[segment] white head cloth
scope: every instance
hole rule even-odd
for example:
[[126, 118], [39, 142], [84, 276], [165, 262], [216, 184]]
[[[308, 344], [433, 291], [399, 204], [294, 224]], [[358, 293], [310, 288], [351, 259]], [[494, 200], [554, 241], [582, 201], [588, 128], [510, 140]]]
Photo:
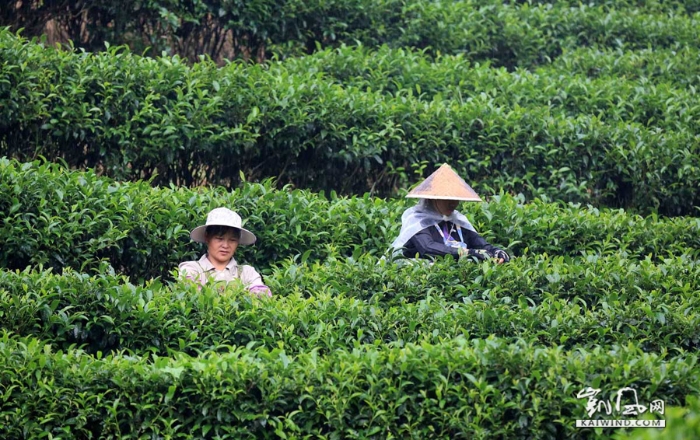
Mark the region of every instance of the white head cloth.
[[399, 249], [403, 247], [407, 241], [420, 231], [426, 228], [437, 224], [442, 221], [449, 221], [463, 228], [476, 232], [474, 228], [467, 218], [462, 214], [455, 210], [452, 214], [448, 216], [440, 214], [433, 206], [429, 199], [421, 199], [418, 204], [406, 210], [402, 215], [402, 226], [399, 235], [392, 244], [393, 249]]

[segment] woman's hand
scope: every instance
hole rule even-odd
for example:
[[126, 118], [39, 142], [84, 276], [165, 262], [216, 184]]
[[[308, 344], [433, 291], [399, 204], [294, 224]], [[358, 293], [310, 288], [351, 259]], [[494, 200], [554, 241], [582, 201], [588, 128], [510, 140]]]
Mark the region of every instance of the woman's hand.
[[468, 249], [463, 247], [459, 247], [458, 250], [458, 255], [460, 259], [461, 259], [469, 255], [468, 251], [469, 251]]
[[492, 257], [497, 260], [497, 263], [500, 264], [510, 261], [510, 257], [509, 256], [504, 250], [500, 249], [495, 249], [491, 254]]
[[490, 251], [483, 249], [476, 249], [458, 248], [458, 254], [460, 258], [469, 257], [475, 257], [475, 259], [483, 261], [489, 258], [495, 259], [498, 264], [501, 264], [509, 261], [510, 259], [509, 255], [504, 251], [497, 248]]
[[473, 261], [484, 261], [488, 259], [489, 255], [485, 250], [481, 249], [472, 249], [460, 248], [459, 252], [461, 257], [473, 257]]

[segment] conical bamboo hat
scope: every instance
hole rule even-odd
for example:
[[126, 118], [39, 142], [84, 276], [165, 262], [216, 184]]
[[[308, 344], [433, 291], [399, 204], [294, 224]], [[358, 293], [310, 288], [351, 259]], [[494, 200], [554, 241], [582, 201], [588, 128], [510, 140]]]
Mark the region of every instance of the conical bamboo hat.
[[475, 191], [447, 164], [444, 164], [429, 176], [419, 185], [410, 192], [406, 197], [411, 198], [438, 199], [469, 201], [482, 201]]

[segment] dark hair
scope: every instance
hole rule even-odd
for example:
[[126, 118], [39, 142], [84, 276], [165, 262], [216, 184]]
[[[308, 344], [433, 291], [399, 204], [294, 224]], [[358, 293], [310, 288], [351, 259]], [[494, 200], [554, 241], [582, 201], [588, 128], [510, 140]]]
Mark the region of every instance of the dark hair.
[[240, 229], [228, 226], [218, 225], [211, 225], [206, 227], [205, 234], [207, 237], [211, 237], [223, 235], [227, 234], [230, 230], [232, 232], [235, 238], [240, 239]]

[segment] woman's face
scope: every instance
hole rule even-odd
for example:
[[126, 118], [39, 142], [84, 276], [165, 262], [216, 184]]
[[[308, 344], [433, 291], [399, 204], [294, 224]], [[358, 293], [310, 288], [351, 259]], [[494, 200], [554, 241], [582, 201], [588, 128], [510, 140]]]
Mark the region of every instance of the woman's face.
[[208, 252], [208, 258], [214, 263], [223, 264], [227, 264], [236, 252], [239, 242], [238, 234], [236, 234], [233, 230], [229, 230], [222, 234], [212, 235], [206, 235], [206, 241]]
[[434, 200], [434, 205], [436, 209], [440, 214], [448, 216], [454, 212], [460, 202], [456, 200], [444, 200], [440, 199], [438, 200]]

